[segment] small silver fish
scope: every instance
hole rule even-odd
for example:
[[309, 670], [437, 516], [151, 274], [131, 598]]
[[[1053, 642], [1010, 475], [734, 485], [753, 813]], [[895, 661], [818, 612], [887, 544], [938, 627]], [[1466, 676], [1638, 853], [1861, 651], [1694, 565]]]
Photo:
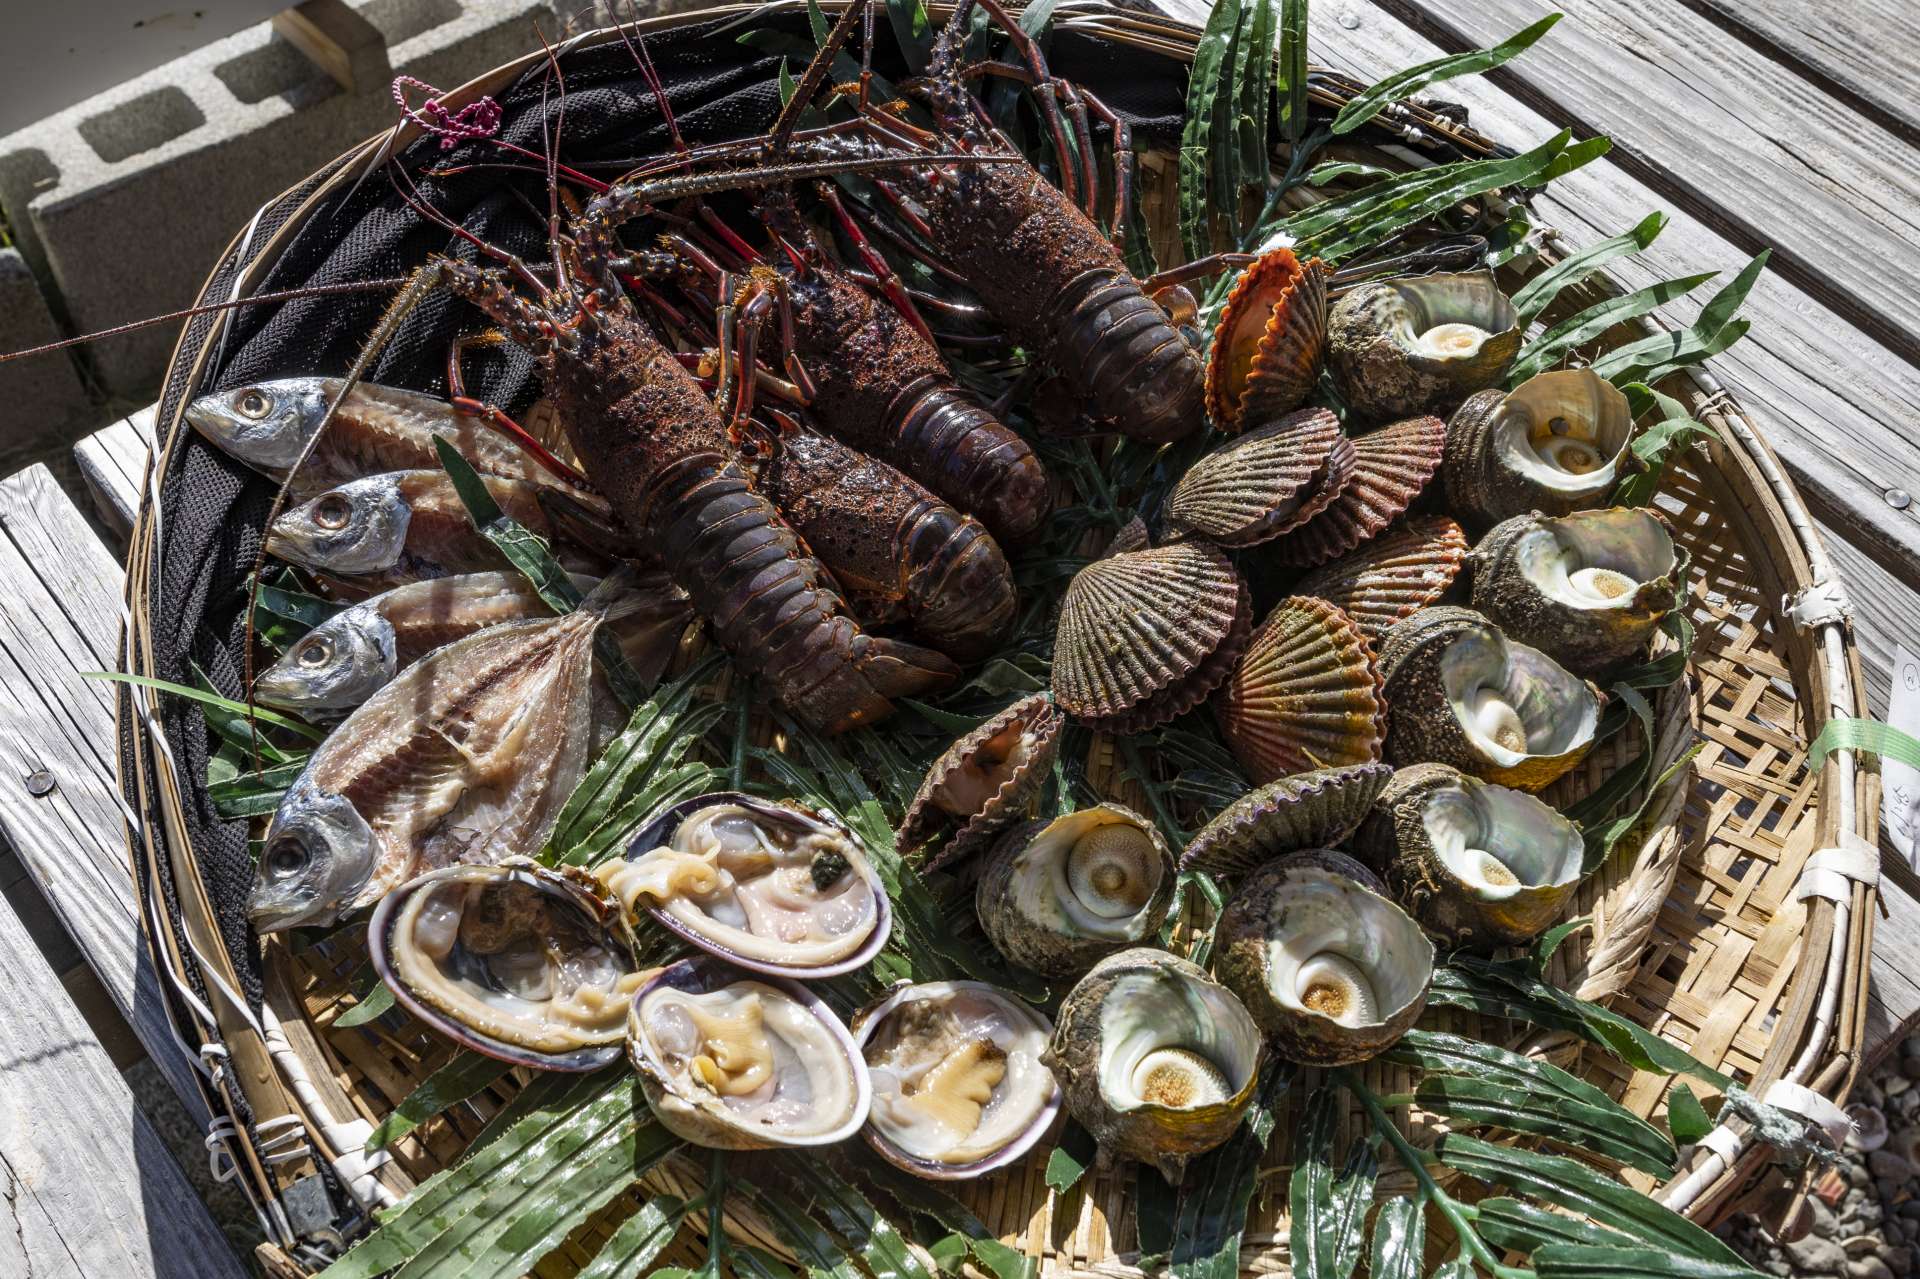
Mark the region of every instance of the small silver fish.
[[249, 915], [259, 933], [330, 922], [427, 870], [460, 862], [489, 863], [538, 850], [589, 762], [593, 716], [593, 638], [602, 623], [639, 601], [624, 570], [606, 581], [578, 610], [561, 617], [496, 625], [431, 653], [390, 681], [328, 735], [276, 809], [249, 897]]
[[[343, 610], [310, 631], [255, 680], [254, 696], [263, 703], [306, 713], [350, 710], [426, 654], [475, 632], [502, 623], [549, 617], [552, 611], [519, 572], [483, 572], [442, 578], [400, 586]], [[660, 677], [692, 615], [687, 598], [661, 571], [634, 576], [630, 590], [644, 599], [608, 625], [643, 682], [650, 687]], [[598, 586], [597, 578], [574, 575], [574, 585], [585, 595]]]
[[[445, 437], [482, 473], [556, 486], [566, 483], [511, 440], [478, 417], [457, 412], [449, 401], [412, 391], [362, 382], [355, 386], [297, 478], [295, 489], [303, 497], [359, 476], [396, 469], [434, 469], [440, 466], [433, 437]], [[315, 432], [345, 380], [337, 378], [297, 377], [266, 381], [198, 397], [186, 408], [187, 421], [224, 452], [276, 478], [283, 478]]]
[[[377, 576], [386, 583], [399, 583], [500, 568], [502, 553], [475, 528], [449, 477], [440, 470], [414, 469], [368, 475], [339, 484], [278, 517], [267, 533], [267, 551], [281, 558], [317, 571], [347, 577]], [[588, 494], [567, 494], [522, 480], [482, 477], [502, 512], [550, 540], [562, 532], [607, 554], [641, 554], [638, 544], [617, 527], [605, 502]], [[570, 569], [605, 569], [599, 554], [560, 552], [561, 563]], [[556, 522], [556, 509], [563, 504], [563, 522]]]

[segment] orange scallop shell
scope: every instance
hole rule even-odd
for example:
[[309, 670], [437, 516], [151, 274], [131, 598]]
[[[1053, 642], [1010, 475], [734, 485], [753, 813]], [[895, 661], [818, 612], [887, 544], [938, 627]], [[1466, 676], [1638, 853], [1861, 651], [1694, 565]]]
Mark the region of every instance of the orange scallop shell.
[[1205, 543], [1179, 543], [1113, 555], [1085, 566], [1072, 579], [1063, 598], [1056, 634], [1052, 679], [1055, 703], [1074, 718], [1100, 731], [1131, 732], [1169, 720], [1198, 704], [1220, 684], [1245, 645], [1251, 626], [1251, 591], [1221, 550]]
[[1263, 423], [1298, 406], [1318, 380], [1326, 347], [1326, 287], [1332, 269], [1318, 258], [1301, 263], [1290, 248], [1270, 249], [1240, 274], [1226, 302], [1216, 328], [1206, 371], [1205, 396], [1206, 410], [1217, 428], [1228, 433]]
[[1381, 676], [1366, 636], [1344, 612], [1325, 600], [1295, 595], [1281, 601], [1253, 635], [1242, 658], [1213, 701], [1222, 736], [1256, 785], [1301, 771], [1361, 763], [1380, 758], [1385, 732], [1386, 707]]
[[1468, 538], [1459, 524], [1445, 516], [1416, 516], [1403, 521], [1357, 549], [1303, 577], [1294, 587], [1298, 593], [1322, 598], [1342, 609], [1375, 645], [1394, 623], [1437, 601], [1452, 586], [1470, 552]]
[[1428, 416], [1405, 419], [1353, 439], [1357, 460], [1351, 478], [1338, 495], [1322, 512], [1290, 533], [1271, 552], [1280, 562], [1297, 566], [1316, 565], [1342, 555], [1375, 536], [1406, 511], [1438, 471], [1444, 452], [1448, 426], [1441, 418]]
[[1356, 456], [1336, 417], [1324, 408], [1298, 411], [1230, 440], [1198, 459], [1183, 475], [1167, 499], [1167, 518], [1172, 526], [1229, 546], [1246, 546], [1272, 539], [1306, 522], [1335, 499], [1352, 470]]

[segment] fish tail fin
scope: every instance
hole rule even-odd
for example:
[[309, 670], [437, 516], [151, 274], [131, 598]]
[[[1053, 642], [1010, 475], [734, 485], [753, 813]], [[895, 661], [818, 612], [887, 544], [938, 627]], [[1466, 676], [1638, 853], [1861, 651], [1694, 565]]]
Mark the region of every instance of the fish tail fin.
[[628, 561], [621, 561], [584, 596], [576, 611], [594, 615], [596, 624], [619, 621], [643, 612], [670, 609], [686, 597], [660, 571]]

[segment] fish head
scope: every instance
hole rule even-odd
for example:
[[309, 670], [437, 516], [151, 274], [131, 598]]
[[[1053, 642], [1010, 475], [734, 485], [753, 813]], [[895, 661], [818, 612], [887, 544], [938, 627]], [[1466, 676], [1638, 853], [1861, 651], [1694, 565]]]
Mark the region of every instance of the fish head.
[[395, 472], [362, 477], [332, 488], [276, 519], [267, 534], [267, 551], [305, 567], [346, 575], [376, 572], [395, 566], [404, 550], [412, 509]]
[[396, 635], [392, 624], [375, 609], [356, 606], [330, 617], [294, 644], [281, 658], [255, 679], [255, 698], [268, 704], [299, 711], [350, 709], [359, 705], [396, 675], [399, 665]]
[[280, 472], [292, 467], [324, 416], [330, 397], [327, 378], [298, 377], [261, 382], [199, 396], [186, 407], [187, 421], [223, 451], [257, 468]]
[[301, 777], [282, 800], [269, 827], [248, 902], [248, 913], [256, 931], [263, 934], [302, 926], [330, 924], [354, 904], [375, 870], [379, 848], [370, 825], [346, 798], [320, 790], [308, 776]]

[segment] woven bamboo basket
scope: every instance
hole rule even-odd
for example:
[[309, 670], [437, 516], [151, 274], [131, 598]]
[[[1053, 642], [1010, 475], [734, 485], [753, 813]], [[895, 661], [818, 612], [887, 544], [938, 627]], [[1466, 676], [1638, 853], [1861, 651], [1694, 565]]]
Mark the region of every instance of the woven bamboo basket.
[[[1647, 817], [1585, 886], [1569, 913], [1594, 920], [1555, 954], [1551, 976], [1559, 985], [1619, 1010], [1760, 1093], [1783, 1079], [1838, 1101], [1850, 1087], [1862, 1043], [1874, 890], [1855, 884], [1850, 900], [1795, 897], [1803, 866], [1812, 852], [1874, 837], [1878, 777], [1842, 749], [1809, 772], [1805, 745], [1828, 719], [1866, 714], [1856, 655], [1844, 619], [1821, 607], [1836, 579], [1803, 507], [1772, 453], [1734, 399], [1697, 371], [1666, 385], [1713, 434], [1671, 469], [1659, 498], [1692, 558], [1690, 601], [1698, 638], [1688, 676], [1658, 698], [1654, 777], [1697, 742], [1701, 751], [1647, 806]], [[215, 821], [193, 751], [206, 743], [194, 708], [146, 688], [122, 686], [119, 730], [133, 872], [146, 904], [147, 936], [184, 1044], [196, 1054], [215, 1127], [210, 1139], [255, 1204], [269, 1240], [259, 1255], [271, 1272], [298, 1276], [320, 1267], [354, 1223], [352, 1208], [386, 1205], [453, 1160], [520, 1083], [513, 1074], [371, 1159], [361, 1149], [371, 1128], [451, 1055], [453, 1047], [396, 1011], [361, 1027], [340, 1027], [366, 956], [351, 936], [295, 950], [275, 939], [255, 966], [253, 943], [220, 912], [211, 886], [245, 862], [245, 832]], [[127, 671], [182, 681], [196, 652], [181, 617], [203, 626], [225, 584], [212, 564], [254, 545], [265, 501], [241, 494], [214, 511], [204, 498], [209, 452], [181, 417], [184, 404], [216, 379], [228, 358], [231, 320], [224, 314], [195, 319], [183, 333], [158, 412], [160, 432], [129, 554]], [[963, 1190], [969, 1208], [1050, 1275], [1137, 1275], [1132, 1172], [1097, 1170], [1064, 1196], [1047, 1189], [1040, 1154]], [[276, 287], [275, 267], [294, 244], [331, 233], [320, 212], [420, 134], [411, 124], [361, 146], [264, 207], [216, 267], [202, 300], [226, 300]], [[1789, 1200], [1758, 1197], [1780, 1183], [1769, 1146], [1742, 1137], [1737, 1119], [1727, 1137], [1695, 1150], [1670, 1186], [1635, 1183], [1708, 1225], [1740, 1207], [1785, 1211]], [[1178, 86], [1199, 32], [1163, 19], [1070, 2], [1055, 12], [1055, 35], [1149, 55]], [[1647, 1117], [1663, 1111], [1667, 1081], [1565, 1042], [1455, 1015], [1454, 1027], [1555, 1058]], [[1396, 167], [1419, 162], [1435, 138], [1464, 155], [1491, 153], [1491, 141], [1422, 108], [1403, 107], [1373, 158]], [[1248, 1274], [1287, 1269], [1285, 1175], [1261, 1182], [1240, 1259]], [[1171, 218], [1173, 156], [1163, 148], [1139, 157], [1143, 199], [1162, 264], [1180, 258]], [[802, 0], [645, 20], [628, 29], [656, 39], [746, 12], [797, 19]], [[1548, 798], [1574, 799], [1640, 750], [1632, 733], [1619, 733]], [[541, 1275], [563, 1276], [635, 1201], [630, 1195], [539, 1266]], [[536, 52], [442, 96], [452, 110], [505, 90], [545, 56]], [[1279, 1115], [1268, 1163], [1284, 1170], [1305, 1089], [1295, 1086]], [[696, 1190], [702, 1168], [675, 1158], [649, 1175], [648, 1189]], [[1111, 742], [1096, 739], [1088, 776], [1126, 802]], [[728, 1228], [778, 1254], [785, 1250], [765, 1224], [736, 1210]], [[1407, 1070], [1376, 1063], [1364, 1068], [1376, 1092], [1404, 1092]], [[1337, 106], [1359, 88], [1321, 74], [1312, 93], [1318, 106]], [[561, 47], [562, 64], [619, 37], [595, 31]], [[1611, 287], [1598, 277], [1561, 305], [1583, 306]], [[697, 1240], [684, 1237], [666, 1259], [699, 1265]], [[1552, 241], [1527, 274], [1551, 264]], [[1602, 346], [1641, 336], [1622, 329]]]

